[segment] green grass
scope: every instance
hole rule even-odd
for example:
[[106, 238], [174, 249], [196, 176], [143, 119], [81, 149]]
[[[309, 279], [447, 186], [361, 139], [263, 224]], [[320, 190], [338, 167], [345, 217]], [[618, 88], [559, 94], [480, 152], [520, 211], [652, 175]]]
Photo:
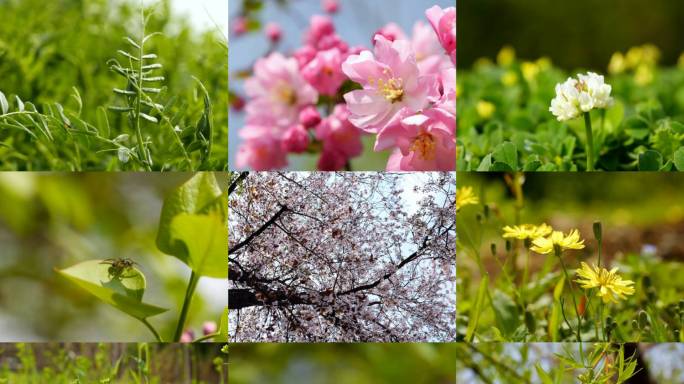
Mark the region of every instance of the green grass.
[[208, 25], [206, 33], [199, 31], [172, 15], [169, 0], [164, 0], [149, 9], [141, 9], [135, 0], [114, 3], [102, 0], [61, 0], [47, 3], [39, 0], [10, 0], [0, 2], [0, 12], [5, 20], [0, 28], [0, 170], [163, 170], [224, 170], [227, 166], [227, 74], [227, 43], [217, 28]]

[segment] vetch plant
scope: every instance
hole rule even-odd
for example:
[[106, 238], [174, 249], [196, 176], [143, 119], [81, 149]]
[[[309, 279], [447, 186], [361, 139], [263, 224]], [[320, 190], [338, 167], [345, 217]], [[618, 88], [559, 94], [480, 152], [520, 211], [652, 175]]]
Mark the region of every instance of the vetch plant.
[[[31, 39], [36, 28], [9, 25], [0, 35], [4, 53], [0, 73], [4, 79], [0, 93], [0, 127], [5, 148], [0, 155], [0, 168], [11, 170], [62, 170], [71, 171], [94, 170], [223, 170], [227, 165], [227, 126], [214, 123], [226, 117], [227, 111], [214, 111], [213, 104], [227, 98], [225, 73], [221, 68], [227, 49], [213, 31], [199, 33], [188, 26], [177, 25], [168, 8], [158, 7], [146, 8], [142, 3], [129, 0], [115, 3], [93, 3], [77, 8], [36, 5], [37, 0], [0, 4], [0, 11], [10, 17], [29, 13], [33, 16], [25, 22], [30, 26], [38, 19], [45, 34], [60, 36], [36, 46], [19, 43]], [[66, 48], [79, 47], [78, 53], [68, 53]], [[201, 53], [199, 57], [182, 54], [189, 51]]]
[[[168, 338], [160, 335], [148, 319], [169, 310], [143, 301], [146, 288], [145, 276], [139, 267], [141, 262], [123, 258], [102, 260], [98, 259], [89, 260], [56, 271], [62, 276], [100, 300], [138, 320], [148, 328], [157, 341], [180, 341], [187, 322], [187, 318], [199, 279], [203, 276], [214, 278], [227, 278], [227, 236], [226, 232], [227, 220], [226, 196], [212, 173], [198, 173], [185, 183], [176, 189], [165, 199], [161, 214], [156, 242], [160, 251], [183, 262], [190, 271], [190, 276], [182, 302], [174, 334]], [[227, 340], [227, 309], [219, 321], [220, 327], [194, 341], [215, 340]]]

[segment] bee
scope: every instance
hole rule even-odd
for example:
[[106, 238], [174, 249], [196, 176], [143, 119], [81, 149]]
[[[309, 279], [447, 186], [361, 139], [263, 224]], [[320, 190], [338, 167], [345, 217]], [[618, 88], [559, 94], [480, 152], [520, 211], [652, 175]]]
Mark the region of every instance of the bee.
[[108, 271], [110, 278], [118, 279], [123, 277], [125, 278], [124, 274], [129, 271], [134, 267], [139, 264], [132, 260], [128, 258], [118, 258], [116, 259], [112, 258], [108, 258], [99, 263], [109, 265]]

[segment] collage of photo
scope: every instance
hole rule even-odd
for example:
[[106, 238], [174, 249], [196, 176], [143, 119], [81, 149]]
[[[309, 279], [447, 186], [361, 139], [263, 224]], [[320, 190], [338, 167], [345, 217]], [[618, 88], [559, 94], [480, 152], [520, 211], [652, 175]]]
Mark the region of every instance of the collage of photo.
[[684, 384], [684, 175], [684, 2], [673, 0], [525, 0], [0, 0], [0, 371], [0, 384]]

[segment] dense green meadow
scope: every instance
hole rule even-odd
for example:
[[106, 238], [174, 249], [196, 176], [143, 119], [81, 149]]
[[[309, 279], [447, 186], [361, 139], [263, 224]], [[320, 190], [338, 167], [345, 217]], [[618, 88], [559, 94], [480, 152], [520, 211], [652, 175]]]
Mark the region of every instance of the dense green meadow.
[[74, 0], [2, 0], [0, 6], [3, 21], [0, 25], [0, 170], [224, 170], [227, 166], [227, 41], [217, 25], [208, 25], [201, 30], [172, 14], [170, 1], [163, 0], [144, 10], [137, 1]]

